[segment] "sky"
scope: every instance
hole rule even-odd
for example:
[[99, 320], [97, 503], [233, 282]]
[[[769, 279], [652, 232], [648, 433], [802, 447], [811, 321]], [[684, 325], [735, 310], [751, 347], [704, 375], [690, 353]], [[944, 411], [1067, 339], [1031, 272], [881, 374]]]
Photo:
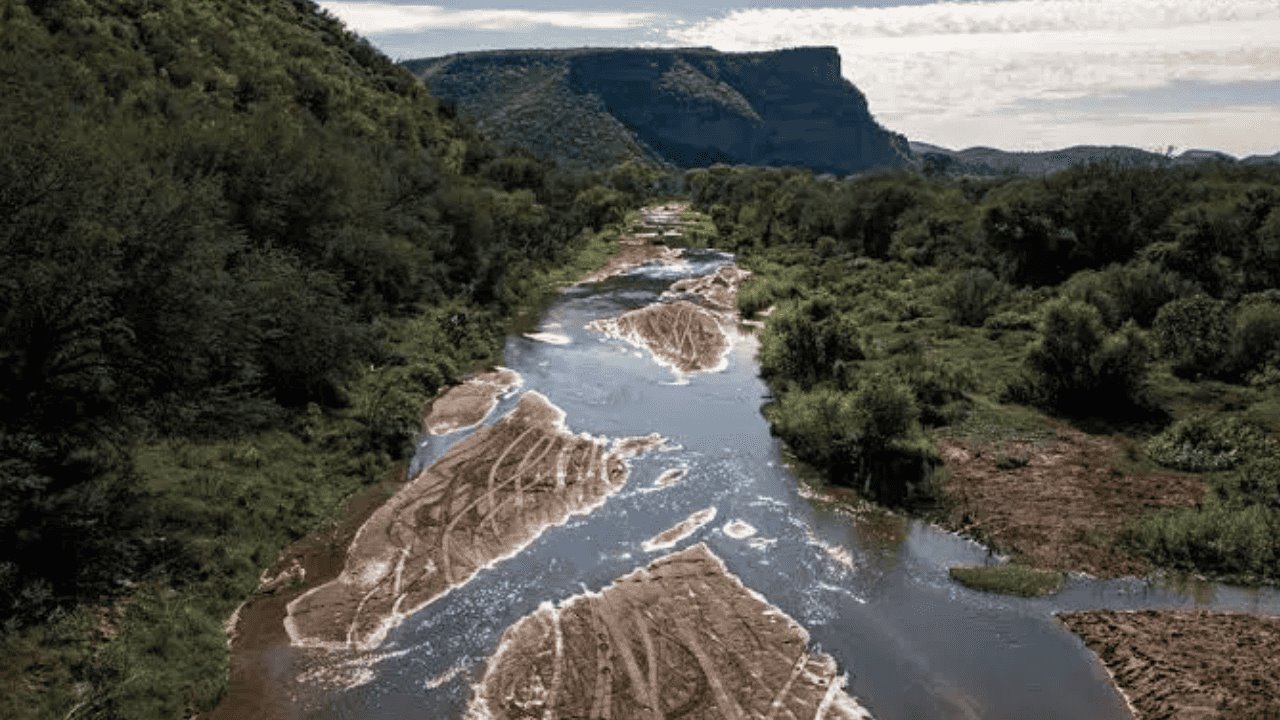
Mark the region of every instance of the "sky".
[[1240, 156], [1280, 152], [1280, 0], [765, 0], [751, 3], [689, 0], [440, 0], [433, 4], [409, 0], [319, 2], [397, 61], [484, 49], [593, 46], [710, 47], [725, 51], [753, 51], [812, 45], [834, 45], [841, 53], [843, 74], [867, 95], [873, 113], [884, 126], [916, 140], [954, 148], [985, 145], [1010, 150], [1042, 150], [1081, 144], [1126, 145], [1153, 150], [1219, 149]]

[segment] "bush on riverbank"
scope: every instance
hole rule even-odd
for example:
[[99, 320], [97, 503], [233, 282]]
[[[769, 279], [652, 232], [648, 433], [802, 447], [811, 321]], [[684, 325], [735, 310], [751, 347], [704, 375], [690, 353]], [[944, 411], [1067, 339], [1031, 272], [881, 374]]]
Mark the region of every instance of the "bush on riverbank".
[[[896, 172], [839, 180], [790, 169], [714, 167], [685, 175], [695, 206], [709, 213], [726, 245], [756, 274], [739, 298], [744, 314], [777, 305], [762, 334], [762, 367], [776, 400], [767, 412], [775, 428], [801, 459], [825, 470], [827, 479], [865, 488], [869, 478], [887, 478], [888, 457], [855, 450], [868, 409], [857, 393], [858, 382], [875, 378], [911, 398], [915, 421], [895, 443], [928, 449], [932, 431], [952, 431], [979, 407], [987, 434], [1019, 440], [1025, 415], [1057, 415], [1095, 431], [1131, 435], [1137, 442], [1115, 477], [1160, 472], [1137, 449], [1175, 420], [1225, 412], [1242, 417], [1271, 439], [1280, 433], [1280, 358], [1280, 299], [1272, 288], [1280, 270], [1276, 228], [1280, 228], [1280, 168], [1216, 166], [1129, 168], [1104, 164], [1076, 168], [1043, 178], [943, 179]], [[1166, 564], [1234, 575], [1267, 555], [1244, 539], [1230, 540], [1231, 550], [1201, 552], [1213, 523], [1193, 508], [1155, 516], [1170, 527], [1139, 552]], [[1261, 501], [1238, 494], [1239, 503], [1214, 515], [1241, 538], [1280, 538]], [[1152, 458], [1178, 466], [1177, 456], [1176, 427], [1150, 444]], [[899, 487], [943, 489], [941, 484], [908, 473], [895, 478]], [[1260, 459], [1261, 447], [1253, 444], [1238, 451], [1243, 463]]]

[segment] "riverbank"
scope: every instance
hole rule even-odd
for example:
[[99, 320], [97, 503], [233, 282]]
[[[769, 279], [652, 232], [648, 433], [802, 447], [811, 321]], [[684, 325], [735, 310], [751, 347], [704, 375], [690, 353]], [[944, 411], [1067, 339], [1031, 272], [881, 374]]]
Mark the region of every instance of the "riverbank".
[[1126, 697], [1138, 720], [1173, 718], [1184, 720], [1217, 718], [1265, 720], [1280, 717], [1280, 674], [1277, 670], [1277, 651], [1280, 647], [1280, 619], [1228, 613], [1139, 611], [1135, 612], [1091, 612], [1062, 614], [1061, 620], [1097, 654]]
[[[853, 486], [862, 494], [974, 539], [1014, 561], [998, 570], [953, 568], [977, 589], [1027, 595], [1058, 592], [1065, 572], [1079, 579], [1145, 577], [1171, 566], [1180, 570], [1217, 569], [1204, 575], [1248, 583], [1267, 580], [1254, 558], [1265, 557], [1278, 532], [1258, 500], [1274, 473], [1247, 467], [1265, 459], [1220, 441], [1245, 469], [1238, 473], [1195, 473], [1159, 464], [1149, 451], [1159, 430], [1173, 419], [1202, 415], [1243, 419], [1264, 434], [1280, 431], [1280, 415], [1265, 389], [1178, 377], [1157, 364], [1137, 406], [1126, 410], [1120, 398], [1098, 398], [1095, 415], [1053, 415], [1046, 407], [1014, 402], [1009, 388], [1030, 375], [1029, 358], [1044, 342], [1041, 318], [1052, 296], [1044, 290], [1003, 286], [993, 276], [963, 277], [949, 269], [840, 253], [830, 238], [791, 237], [769, 243], [729, 237], [725, 244], [743, 243], [742, 263], [756, 274], [743, 288], [739, 307], [746, 313], [777, 307], [765, 321], [760, 363], [775, 399], [765, 415], [793, 450], [833, 488]], [[1199, 675], [1166, 652], [1142, 680], [1149, 695], [1173, 697], [1187, 686], [1225, 698], [1237, 691], [1221, 677]], [[1199, 636], [1222, 634], [1210, 647], [1252, 643], [1251, 627], [1273, 621], [1262, 616], [1224, 623], [1215, 615], [1152, 611], [1149, 631], [1164, 619]], [[1134, 631], [1109, 644], [1070, 621], [1109, 666], [1109, 653], [1151, 654], [1161, 641]], [[1184, 714], [1195, 700], [1141, 717], [1252, 717], [1271, 710], [1249, 700], [1201, 715]], [[1203, 434], [1167, 432], [1183, 452], [1200, 457]], [[752, 207], [719, 208], [731, 233], [750, 238], [750, 230], [732, 222]], [[1249, 656], [1247, 674], [1275, 672], [1275, 658]], [[967, 301], [980, 306], [977, 320], [964, 318], [957, 307]], [[887, 493], [878, 474], [903, 485]]]
[[[405, 441], [421, 428], [424, 389], [460, 378], [497, 363], [507, 331], [527, 315], [536, 315], [562, 287], [606, 262], [621, 230], [615, 226], [584, 241], [570, 262], [522, 275], [513, 291], [524, 299], [507, 319], [465, 304], [436, 307], [384, 327], [399, 362], [367, 367], [347, 388], [350, 401], [344, 409], [303, 411], [276, 430], [215, 440], [164, 439], [129, 449], [150, 510], [157, 543], [179, 543], [201, 551], [199, 578], [177, 586], [159, 577], [136, 584], [105, 607], [86, 606], [24, 631], [4, 633], [1, 650], [10, 660], [0, 672], [0, 716], [18, 718], [72, 717], [129, 708], [130, 716], [163, 717], [191, 716], [209, 711], [227, 697], [228, 682], [265, 683], [270, 676], [260, 663], [229, 660], [228, 632], [241, 627], [236, 640], [270, 644], [280, 626], [276, 614], [298, 590], [331, 573], [354, 530], [404, 482]], [[217, 717], [260, 717], [256, 707], [235, 703]], [[268, 697], [236, 691], [236, 698]], [[173, 574], [192, 575], [189, 569], [173, 568]]]
[[[285, 627], [291, 608], [302, 596], [339, 580], [348, 569], [357, 534], [411, 482], [402, 464], [382, 482], [353, 496], [336, 514], [337, 519], [319, 531], [293, 542], [263, 574], [263, 578], [291, 572], [297, 580], [265, 589], [260, 586], [237, 611], [230, 629], [232, 657], [231, 683], [224, 699], [211, 714], [210, 718], [291, 718], [302, 712], [292, 698], [281, 695], [281, 689], [292, 686], [299, 668], [278, 661], [278, 648], [290, 646], [293, 641]], [[599, 234], [577, 255], [576, 261], [524, 280], [530, 298], [499, 333], [523, 332], [536, 323], [546, 305], [559, 295], [561, 289], [602, 268], [620, 268], [619, 256], [642, 263], [667, 257], [662, 251], [641, 254], [617, 241], [628, 236], [620, 226]], [[505, 369], [474, 376], [475, 382], [462, 383], [438, 394], [427, 406], [419, 426], [445, 435], [465, 429], [490, 413], [499, 397], [520, 385], [519, 375]], [[492, 366], [501, 360], [497, 349], [471, 366], [476, 369]], [[358, 647], [350, 649], [348, 663], [358, 672], [363, 661]], [[412, 387], [399, 383], [396, 392], [412, 393]], [[501, 447], [490, 454], [502, 461]], [[340, 685], [345, 678], [334, 678]]]

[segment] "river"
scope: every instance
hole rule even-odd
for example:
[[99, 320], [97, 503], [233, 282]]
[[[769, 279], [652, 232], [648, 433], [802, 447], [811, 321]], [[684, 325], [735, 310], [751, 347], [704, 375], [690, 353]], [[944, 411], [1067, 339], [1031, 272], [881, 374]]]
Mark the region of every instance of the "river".
[[[722, 370], [680, 378], [635, 347], [586, 328], [589, 323], [654, 303], [675, 280], [712, 273], [733, 259], [715, 251], [689, 251], [678, 264], [650, 264], [606, 281], [569, 288], [545, 313], [536, 336], [510, 335], [505, 346], [505, 365], [523, 376], [523, 386], [503, 398], [485, 422], [493, 423], [514, 408], [522, 393], [536, 390], [565, 412], [569, 430], [617, 438], [658, 433], [668, 439], [668, 449], [633, 458], [628, 483], [597, 509], [546, 531], [518, 554], [480, 573], [395, 626], [376, 649], [359, 655], [279, 649], [275, 666], [294, 668], [291, 694], [306, 717], [372, 720], [460, 718], [504, 629], [545, 604], [597, 589], [673, 550], [704, 542], [742, 582], [810, 631], [813, 646], [835, 658], [853, 696], [880, 720], [979, 718], [1129, 718], [1125, 703], [1092, 653], [1053, 618], [1061, 610], [1202, 607], [1280, 613], [1280, 593], [1197, 583], [1175, 588], [1136, 579], [1102, 581], [1073, 576], [1059, 594], [1031, 601], [970, 591], [948, 579], [948, 566], [996, 561], [983, 546], [926, 524], [883, 512], [856, 512], [814, 499], [787, 467], [782, 449], [759, 411], [769, 392], [758, 376], [756, 337], [742, 326]], [[716, 516], [672, 548], [646, 552], [644, 541], [710, 507]], [[469, 433], [422, 438], [410, 474], [428, 466]], [[687, 466], [685, 477], [662, 488], [654, 483], [665, 471]]]

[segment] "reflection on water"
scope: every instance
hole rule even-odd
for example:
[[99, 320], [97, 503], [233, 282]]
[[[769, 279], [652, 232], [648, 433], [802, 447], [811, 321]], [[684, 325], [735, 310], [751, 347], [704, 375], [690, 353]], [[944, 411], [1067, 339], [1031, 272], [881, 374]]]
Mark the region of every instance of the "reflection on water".
[[[878, 718], [1127, 718], [1127, 710], [1090, 653], [1052, 617], [1057, 610], [1206, 606], [1280, 614], [1280, 594], [1185, 581], [1094, 580], [1073, 576], [1059, 595], [1031, 600], [979, 594], [949, 581], [948, 566], [989, 561], [986, 548], [923, 523], [877, 509], [857, 509], [815, 498], [794, 479], [759, 409], [769, 392], [757, 376], [754, 337], [739, 336], [724, 371], [690, 376], [688, 384], [671, 385], [669, 372], [636, 349], [587, 330], [587, 323], [654, 302], [675, 279], [712, 272], [728, 260], [722, 254], [693, 251], [680, 266], [649, 267], [596, 285], [573, 287], [545, 313], [537, 327], [556, 335], [557, 345], [516, 333], [506, 343], [506, 364], [525, 378], [524, 390], [537, 390], [567, 412], [567, 424], [575, 431], [621, 438], [657, 432], [670, 439], [670, 448], [635, 459], [629, 483], [595, 512], [548, 531], [518, 556], [500, 564], [405, 620], [378, 650], [358, 660], [360, 686], [336, 691], [310, 684], [295, 689], [315, 718], [458, 718], [503, 630], [544, 603], [598, 588], [652, 560], [641, 544], [709, 507], [720, 520], [698, 524], [675, 547], [704, 541], [743, 582], [810, 630], [814, 642], [849, 674], [849, 690]], [[425, 438], [412, 466], [415, 473], [467, 434]], [[678, 482], [655, 486], [657, 479], [680, 467], [688, 470]], [[511, 410], [518, 397], [505, 398], [487, 423]]]

